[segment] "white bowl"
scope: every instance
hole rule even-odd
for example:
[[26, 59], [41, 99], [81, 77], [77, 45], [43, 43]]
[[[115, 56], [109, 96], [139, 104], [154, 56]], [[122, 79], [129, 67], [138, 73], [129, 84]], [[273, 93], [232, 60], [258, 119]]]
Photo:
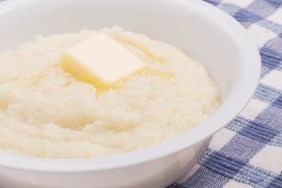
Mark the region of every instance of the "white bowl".
[[36, 34], [48, 35], [76, 31], [87, 28], [96, 29], [118, 25], [126, 29], [145, 34], [153, 38], [165, 41], [181, 49], [190, 56], [204, 64], [220, 88], [222, 96], [222, 107], [207, 121], [193, 130], [182, 135], [175, 139], [154, 147], [117, 156], [79, 160], [54, 160], [33, 158], [4, 152], [0, 152], [0, 187], [10, 188], [23, 187], [50, 187], [73, 188], [108, 187], [164, 187], [171, 184], [196, 164], [197, 160], [206, 149], [211, 136], [227, 124], [243, 109], [256, 89], [260, 74], [260, 57], [257, 49], [243, 28], [229, 16], [217, 9], [201, 1], [188, 0], [64, 0], [48, 1], [44, 0], [10, 0], [0, 3], [0, 51], [14, 47], [23, 42], [29, 40]]

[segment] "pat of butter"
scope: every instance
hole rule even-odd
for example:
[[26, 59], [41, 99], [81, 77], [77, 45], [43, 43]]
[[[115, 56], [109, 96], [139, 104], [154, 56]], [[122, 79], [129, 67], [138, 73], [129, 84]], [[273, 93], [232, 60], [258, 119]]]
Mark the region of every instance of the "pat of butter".
[[120, 81], [139, 71], [145, 67], [145, 63], [138, 58], [115, 40], [103, 33], [98, 34], [86, 39], [67, 50], [63, 53], [60, 64], [63, 69], [71, 74], [84, 81], [94, 84], [98, 88], [102, 89], [106, 89], [117, 84]]

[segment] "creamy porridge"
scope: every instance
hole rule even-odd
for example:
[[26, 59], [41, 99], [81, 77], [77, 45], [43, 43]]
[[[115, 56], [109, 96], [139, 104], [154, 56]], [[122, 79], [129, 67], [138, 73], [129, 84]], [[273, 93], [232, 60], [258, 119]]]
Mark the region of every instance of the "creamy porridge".
[[64, 50], [84, 39], [101, 31], [95, 31], [85, 30], [78, 33], [67, 33], [46, 38], [38, 36], [32, 41], [23, 45], [18, 49], [5, 52], [0, 55], [0, 150], [8, 151], [31, 156], [49, 158], [85, 158], [117, 154], [136, 150], [154, 145], [176, 137], [193, 128], [208, 118], [220, 106], [220, 95], [217, 87], [201, 64], [191, 59], [178, 49], [163, 42], [157, 41], [136, 33], [125, 31], [117, 27], [101, 30], [122, 44], [146, 64], [146, 68], [141, 72], [125, 80], [119, 87], [101, 91], [93, 85], [77, 79], [63, 70], [59, 65], [60, 57]]

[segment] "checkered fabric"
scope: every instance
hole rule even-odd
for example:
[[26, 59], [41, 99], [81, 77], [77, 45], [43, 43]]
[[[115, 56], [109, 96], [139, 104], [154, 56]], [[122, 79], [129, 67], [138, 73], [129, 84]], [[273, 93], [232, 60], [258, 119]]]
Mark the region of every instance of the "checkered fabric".
[[262, 72], [260, 84], [254, 96], [248, 105], [236, 119], [214, 136], [207, 152], [202, 160], [188, 173], [170, 188], [248, 188], [252, 187], [261, 188], [282, 188], [282, 0], [204, 0], [207, 2], [230, 14], [246, 28], [253, 38], [259, 49], [262, 59]]
[[208, 150], [205, 154], [204, 158], [189, 172], [180, 180], [171, 187], [176, 188], [248, 188], [252, 187], [261, 188], [282, 188], [282, 0], [204, 0], [226, 12], [233, 17], [244, 26], [251, 35], [259, 49], [262, 60], [262, 72], [259, 86], [255, 94], [250, 102], [237, 118], [214, 136]]

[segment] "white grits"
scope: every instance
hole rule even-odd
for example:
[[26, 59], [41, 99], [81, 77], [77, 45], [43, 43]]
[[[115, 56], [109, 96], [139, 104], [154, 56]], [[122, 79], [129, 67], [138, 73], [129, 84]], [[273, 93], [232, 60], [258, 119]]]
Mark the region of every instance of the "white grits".
[[80, 81], [62, 70], [58, 64], [63, 51], [80, 41], [98, 32], [86, 30], [77, 33], [67, 33], [46, 38], [38, 36], [32, 41], [23, 45], [18, 49], [5, 52], [0, 55], [0, 150], [8, 151], [31, 156], [49, 158], [85, 158], [117, 154], [136, 150], [154, 145], [176, 137], [190, 130], [208, 118], [220, 105], [220, 95], [217, 87], [201, 64], [189, 58], [179, 50], [163, 42], [153, 40], [143, 35], [125, 31], [117, 27], [102, 30], [123, 44], [147, 64], [147, 70], [126, 80], [119, 88], [97, 93], [94, 86]]

